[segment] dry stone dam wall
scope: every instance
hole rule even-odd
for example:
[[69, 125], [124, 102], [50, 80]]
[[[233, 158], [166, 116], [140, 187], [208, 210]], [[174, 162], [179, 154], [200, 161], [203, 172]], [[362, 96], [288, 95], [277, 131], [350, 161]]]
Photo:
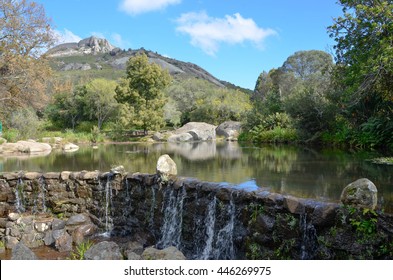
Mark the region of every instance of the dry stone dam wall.
[[[22, 239], [30, 247], [49, 245], [48, 234], [55, 231], [55, 226], [78, 213], [90, 218], [96, 228], [95, 232], [111, 237], [120, 237], [140, 242], [146, 247], [153, 246], [160, 249], [175, 245], [188, 259], [393, 259], [393, 216], [383, 212], [300, 198], [263, 191], [247, 191], [235, 185], [204, 182], [188, 178], [164, 178], [156, 174], [130, 174], [114, 171], [102, 173], [97, 171], [91, 172], [77, 172], [45, 173], [25, 172], [0, 174], [0, 237], [8, 248]], [[11, 217], [10, 213], [18, 213], [18, 216], [31, 215], [29, 222], [21, 223]], [[65, 227], [74, 242], [80, 242], [80, 236], [75, 235], [75, 227]], [[31, 228], [33, 233], [26, 230], [27, 226]], [[82, 238], [88, 238], [87, 232]]]

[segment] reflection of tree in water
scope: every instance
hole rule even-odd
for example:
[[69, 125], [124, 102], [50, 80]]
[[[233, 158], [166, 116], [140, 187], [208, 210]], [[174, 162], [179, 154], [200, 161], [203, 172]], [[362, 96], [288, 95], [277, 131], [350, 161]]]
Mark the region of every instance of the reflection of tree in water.
[[254, 167], [258, 170], [258, 169], [262, 169], [266, 171], [279, 173], [284, 174], [290, 173], [293, 169], [293, 163], [297, 160], [298, 156], [298, 149], [294, 147], [287, 147], [267, 146], [259, 148], [243, 149], [244, 152], [249, 155], [251, 163], [255, 163]]

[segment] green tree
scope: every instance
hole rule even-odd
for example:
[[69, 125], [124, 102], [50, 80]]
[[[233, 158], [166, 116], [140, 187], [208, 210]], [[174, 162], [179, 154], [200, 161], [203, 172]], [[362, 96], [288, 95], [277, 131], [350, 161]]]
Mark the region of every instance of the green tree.
[[389, 145], [393, 148], [393, 38], [393, 4], [391, 0], [339, 0], [344, 15], [333, 20], [334, 24], [328, 28], [330, 35], [336, 41], [335, 50], [335, 56], [338, 66], [335, 72], [336, 94], [333, 99], [340, 106], [343, 115], [348, 121], [354, 131], [356, 140], [367, 146], [384, 146]]
[[153, 129], [158, 129], [164, 125], [163, 109], [165, 102], [164, 90], [171, 82], [171, 77], [167, 71], [162, 69], [158, 64], [153, 63], [149, 63], [148, 58], [144, 53], [130, 58], [126, 71], [127, 77], [116, 88], [116, 100], [124, 105], [121, 108], [124, 122], [129, 125], [134, 125], [143, 129], [146, 135], [148, 130]]
[[114, 115], [118, 108], [118, 104], [115, 98], [115, 90], [117, 85], [118, 84], [114, 81], [103, 79], [94, 79], [89, 83], [85, 86], [86, 90], [85, 105], [86, 103], [86, 110], [91, 118], [97, 120], [97, 127], [100, 131], [104, 122]]
[[54, 38], [50, 22], [46, 17], [45, 12], [42, 6], [32, 1], [22, 0], [0, 0], [0, 117], [5, 118], [17, 108], [29, 106], [33, 106], [37, 110], [42, 109], [45, 105], [46, 82], [51, 73], [50, 68], [44, 55], [43, 50], [48, 48], [53, 44]]
[[49, 120], [58, 128], [70, 128], [74, 131], [76, 127], [85, 117], [85, 101], [87, 92], [86, 91], [86, 87], [80, 86], [73, 89], [75, 90], [70, 92], [66, 91], [60, 92], [53, 96], [53, 100], [48, 106], [45, 112]]

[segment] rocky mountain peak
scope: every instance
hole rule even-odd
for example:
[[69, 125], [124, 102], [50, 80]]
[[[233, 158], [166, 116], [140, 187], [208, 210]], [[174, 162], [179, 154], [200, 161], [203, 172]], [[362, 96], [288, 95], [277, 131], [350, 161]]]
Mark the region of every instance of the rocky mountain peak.
[[106, 39], [100, 38], [93, 36], [82, 40], [77, 43], [69, 43], [61, 44], [47, 51], [48, 56], [53, 57], [59, 57], [79, 55], [94, 54], [102, 54], [109, 53], [116, 48], [109, 43]]

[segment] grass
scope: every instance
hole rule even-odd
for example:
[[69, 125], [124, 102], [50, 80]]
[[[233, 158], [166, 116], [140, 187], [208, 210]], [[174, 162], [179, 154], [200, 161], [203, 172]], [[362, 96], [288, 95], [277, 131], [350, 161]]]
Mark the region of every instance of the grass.
[[83, 242], [75, 247], [73, 251], [71, 252], [70, 259], [73, 260], [84, 260], [85, 258], [84, 256], [87, 250], [91, 248], [94, 244], [94, 243], [89, 240], [84, 242]]

